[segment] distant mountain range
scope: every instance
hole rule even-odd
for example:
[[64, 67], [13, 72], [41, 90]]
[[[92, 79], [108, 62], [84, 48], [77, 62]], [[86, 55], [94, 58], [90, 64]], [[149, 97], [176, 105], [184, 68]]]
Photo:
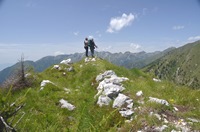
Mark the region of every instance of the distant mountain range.
[[195, 88], [200, 88], [200, 45], [200, 41], [196, 41], [198, 42], [190, 43], [188, 44], [176, 49], [169, 52], [167, 54], [156, 61], [152, 63], [145, 68], [145, 71], [150, 72], [156, 75], [158, 78], [163, 79], [167, 79], [173, 81], [178, 84], [185, 85]]
[[[100, 57], [100, 58], [108, 60], [110, 62], [119, 66], [122, 66], [130, 69], [133, 68], [141, 68], [149, 64], [159, 58], [163, 56], [175, 48], [169, 48], [166, 50], [162, 51], [158, 51], [150, 53], [143, 52], [135, 53], [127, 52], [123, 53], [119, 53], [101, 52], [95, 52], [96, 56]], [[37, 61], [25, 61], [24, 63], [26, 67], [33, 67], [36, 72], [41, 72], [43, 71], [50, 66], [56, 64], [60, 63], [62, 60], [70, 58], [72, 59], [72, 62], [76, 62], [80, 60], [85, 57], [85, 54], [83, 53], [74, 53], [76, 54], [64, 55], [52, 56], [48, 56], [44, 57]], [[4, 81], [13, 73], [18, 69], [19, 69], [20, 65], [21, 64], [17, 63], [16, 64], [10, 67], [3, 69], [5, 70], [0, 71], [0, 84]]]
[[[187, 44], [181, 47], [177, 48], [169, 48], [163, 51], [158, 51], [150, 53], [143, 52], [135, 53], [128, 52], [122, 53], [99, 52], [94, 53], [99, 57], [119, 66], [125, 67], [129, 69], [136, 68], [144, 69], [144, 71], [152, 73], [156, 76], [161, 79], [166, 79], [174, 82], [178, 84], [185, 85], [195, 88], [200, 88], [200, 58], [199, 60], [200, 52], [200, 41], [195, 42]], [[59, 63], [63, 60], [71, 58], [73, 63], [79, 61], [85, 57], [85, 53], [77, 53], [73, 54], [65, 55], [52, 56], [48, 56], [44, 57], [37, 61], [24, 61], [26, 67], [33, 67], [35, 72], [41, 72], [50, 66]], [[1, 71], [0, 72], [0, 84], [1, 84], [20, 67], [20, 63], [16, 63], [16, 64]]]

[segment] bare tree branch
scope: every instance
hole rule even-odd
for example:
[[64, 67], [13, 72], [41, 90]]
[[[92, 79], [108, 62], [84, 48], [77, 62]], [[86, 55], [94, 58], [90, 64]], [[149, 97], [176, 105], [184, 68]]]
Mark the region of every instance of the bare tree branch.
[[2, 130], [0, 129], [2, 131], [3, 131], [5, 127], [6, 131], [16, 132], [16, 130], [12, 127], [6, 123], [6, 122], [2, 116], [0, 116], [0, 119], [4, 126], [1, 126], [0, 128], [2, 128]]

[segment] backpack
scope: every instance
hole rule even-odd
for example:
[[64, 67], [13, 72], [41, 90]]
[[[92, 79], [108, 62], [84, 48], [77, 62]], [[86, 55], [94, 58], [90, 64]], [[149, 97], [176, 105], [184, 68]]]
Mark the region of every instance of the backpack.
[[93, 40], [89, 40], [88, 45], [89, 47], [94, 48], [95, 48], [95, 45]]

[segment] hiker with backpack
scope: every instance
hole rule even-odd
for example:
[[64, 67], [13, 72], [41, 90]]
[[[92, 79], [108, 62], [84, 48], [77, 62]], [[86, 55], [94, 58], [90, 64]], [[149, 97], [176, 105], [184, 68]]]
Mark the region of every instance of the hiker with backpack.
[[86, 53], [85, 54], [87, 58], [88, 56], [88, 38], [86, 37], [84, 41], [84, 47], [86, 51]]
[[94, 38], [90, 39], [88, 42], [88, 46], [90, 47], [91, 54], [93, 58], [94, 56], [94, 49], [97, 48], [98, 48], [93, 39]]

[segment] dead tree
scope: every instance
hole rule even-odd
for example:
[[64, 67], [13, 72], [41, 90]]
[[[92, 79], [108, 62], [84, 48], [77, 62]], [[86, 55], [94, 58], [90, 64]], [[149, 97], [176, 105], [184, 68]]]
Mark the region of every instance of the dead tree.
[[[24, 104], [22, 105], [21, 105], [15, 108], [14, 111], [10, 112], [12, 111], [7, 112], [9, 111], [2, 111], [0, 114], [0, 132], [5, 132], [3, 131], [8, 132], [16, 132], [15, 128], [10, 124], [12, 123], [8, 123], [8, 121], [7, 120], [12, 117], [15, 116], [20, 109], [26, 105]], [[9, 106], [11, 107], [15, 105], [14, 103], [13, 105]], [[20, 118], [18, 122], [17, 123], [22, 119]], [[23, 114], [22, 118], [24, 116]]]
[[19, 65], [18, 69], [14, 72], [13, 73], [8, 79], [7, 78], [5, 82], [4, 82], [2, 87], [4, 88], [8, 88], [12, 87], [14, 91], [15, 90], [22, 89], [31, 85], [32, 84], [32, 80], [29, 79], [29, 81], [25, 76], [25, 70], [26, 72], [24, 60], [24, 55], [22, 54], [18, 64], [19, 64]]

